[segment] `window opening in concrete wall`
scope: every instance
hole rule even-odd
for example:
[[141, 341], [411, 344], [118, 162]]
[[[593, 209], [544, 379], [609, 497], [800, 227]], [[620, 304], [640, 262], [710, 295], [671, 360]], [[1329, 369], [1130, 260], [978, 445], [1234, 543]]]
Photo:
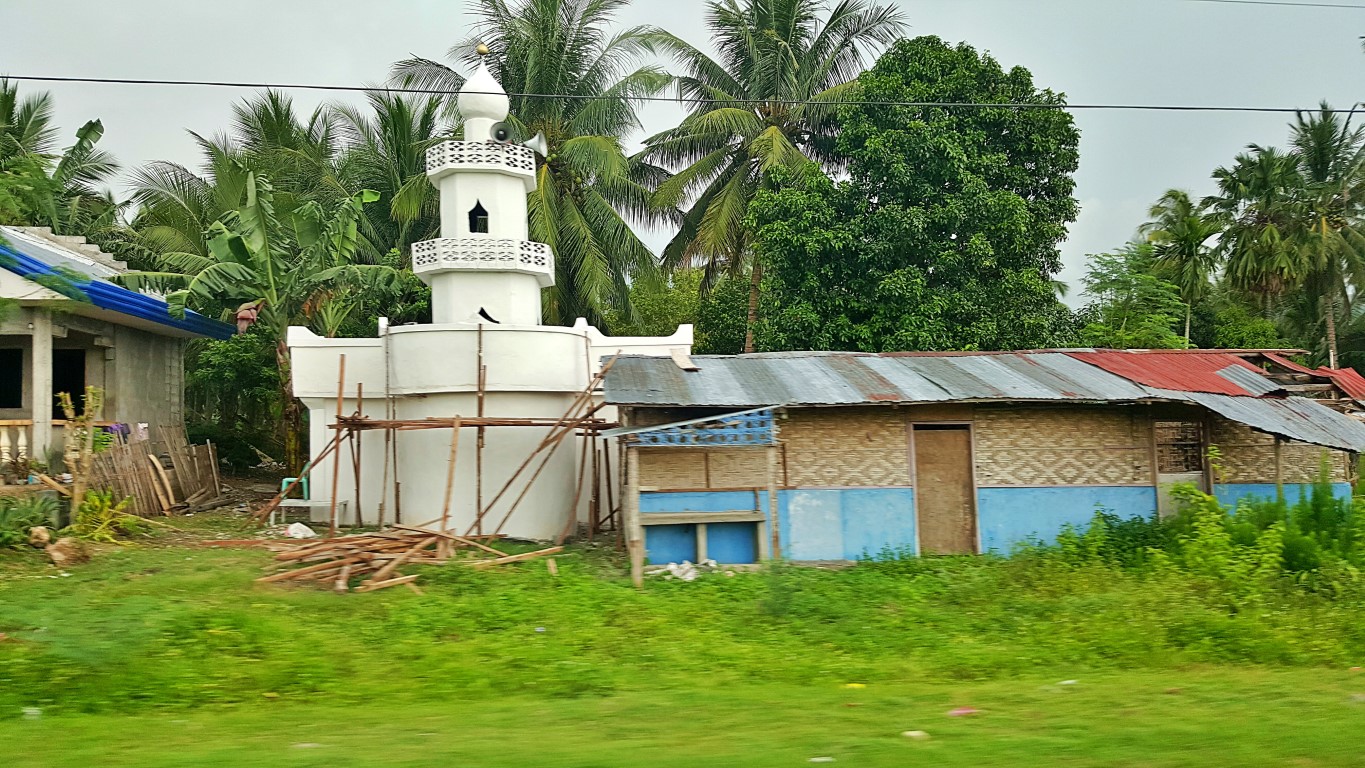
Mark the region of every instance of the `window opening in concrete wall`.
[[23, 349], [16, 348], [0, 349], [0, 408], [10, 408], [17, 409], [23, 407], [24, 356]]
[[[59, 393], [66, 392], [70, 394], [78, 414], [83, 410], [84, 394], [86, 383], [86, 372], [85, 368], [86, 354], [85, 349], [54, 349], [52, 361], [52, 390], [54, 397]], [[61, 418], [60, 406], [54, 398], [54, 418]]]
[[469, 212], [469, 231], [472, 233], [489, 233], [489, 218], [488, 213], [478, 200], [475, 205]]

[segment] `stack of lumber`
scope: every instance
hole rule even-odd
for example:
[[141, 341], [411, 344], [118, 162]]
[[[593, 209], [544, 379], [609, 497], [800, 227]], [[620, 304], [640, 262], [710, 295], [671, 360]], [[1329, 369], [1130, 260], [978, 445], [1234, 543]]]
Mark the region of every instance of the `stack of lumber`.
[[[257, 579], [261, 583], [307, 581], [329, 583], [336, 592], [367, 592], [403, 585], [420, 592], [413, 583], [419, 575], [404, 575], [397, 570], [404, 565], [432, 565], [454, 562], [470, 567], [481, 568], [533, 559], [563, 551], [561, 546], [520, 554], [507, 554], [483, 542], [500, 538], [495, 536], [464, 537], [452, 533], [415, 526], [396, 526], [389, 531], [357, 534], [325, 539], [276, 544], [275, 567], [280, 570]], [[352, 581], [365, 576], [353, 589]]]

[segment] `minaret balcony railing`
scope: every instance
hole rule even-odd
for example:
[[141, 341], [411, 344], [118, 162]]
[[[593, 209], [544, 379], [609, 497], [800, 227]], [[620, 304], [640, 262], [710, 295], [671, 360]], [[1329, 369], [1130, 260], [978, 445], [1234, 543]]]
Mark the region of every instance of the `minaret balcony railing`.
[[412, 245], [412, 270], [418, 274], [456, 270], [516, 272], [534, 275], [543, 288], [554, 285], [554, 259], [550, 247], [542, 243], [525, 240], [475, 236], [460, 238], [442, 238], [417, 242]]
[[534, 150], [521, 145], [482, 141], [446, 141], [429, 148], [426, 153], [427, 175], [438, 176], [455, 171], [494, 171], [533, 179], [536, 172], [536, 162]]

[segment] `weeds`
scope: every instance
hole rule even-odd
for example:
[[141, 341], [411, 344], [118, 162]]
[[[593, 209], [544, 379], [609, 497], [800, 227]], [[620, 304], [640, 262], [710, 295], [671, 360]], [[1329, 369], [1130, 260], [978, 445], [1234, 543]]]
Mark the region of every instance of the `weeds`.
[[72, 525], [62, 530], [63, 534], [94, 542], [115, 543], [121, 538], [143, 534], [149, 530], [148, 522], [124, 511], [130, 502], [126, 498], [114, 503], [112, 491], [86, 491], [84, 499], [72, 514]]
[[0, 497], [0, 548], [14, 547], [27, 543], [30, 529], [34, 527], [52, 525], [57, 513], [57, 505], [55, 500], [45, 495], [34, 495], [23, 497]]

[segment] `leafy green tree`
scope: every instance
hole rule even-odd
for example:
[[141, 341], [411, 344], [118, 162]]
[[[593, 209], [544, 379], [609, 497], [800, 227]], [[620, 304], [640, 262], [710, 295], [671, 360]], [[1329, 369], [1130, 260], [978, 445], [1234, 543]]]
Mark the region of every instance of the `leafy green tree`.
[[1351, 313], [1351, 300], [1365, 284], [1365, 235], [1360, 229], [1365, 203], [1361, 200], [1365, 178], [1365, 130], [1352, 125], [1351, 119], [1323, 104], [1319, 111], [1298, 115], [1292, 127], [1290, 151], [1252, 145], [1229, 166], [1214, 171], [1219, 192], [1208, 200], [1224, 227], [1218, 246], [1226, 261], [1226, 277], [1234, 287], [1252, 294], [1268, 312], [1287, 302], [1282, 316], [1322, 343], [1329, 366], [1338, 364], [1337, 324]]
[[345, 190], [372, 189], [379, 193], [377, 204], [366, 207], [362, 228], [371, 257], [397, 250], [406, 264], [413, 243], [438, 237], [440, 229], [439, 196], [426, 175], [425, 152], [432, 146], [450, 136], [450, 125], [441, 118], [443, 102], [436, 96], [416, 97], [375, 91], [367, 94], [368, 111], [347, 105], [333, 107], [338, 135], [342, 145], [337, 174]]
[[107, 238], [121, 227], [121, 206], [106, 192], [98, 191], [97, 185], [109, 179], [118, 169], [112, 157], [97, 147], [104, 128], [99, 120], [88, 121], [76, 133], [75, 143], [60, 152], [55, 149], [59, 132], [52, 124], [54, 106], [50, 94], [43, 92], [20, 98], [16, 85], [0, 77], [0, 223], [51, 227], [58, 234], [84, 235], [97, 242]]
[[[474, 37], [450, 49], [450, 59], [473, 66], [479, 59], [475, 46], [481, 41], [491, 49], [488, 66], [511, 96], [510, 122], [525, 139], [542, 132], [548, 141], [548, 156], [538, 169], [538, 188], [529, 196], [530, 238], [550, 245], [555, 254], [556, 284], [547, 294], [545, 312], [548, 323], [571, 324], [579, 316], [604, 326], [609, 308], [629, 320], [631, 279], [656, 279], [656, 259], [627, 223], [652, 220], [651, 189], [664, 176], [659, 170], [625, 155], [621, 138], [641, 127], [636, 111], [639, 98], [659, 93], [670, 79], [658, 65], [639, 65], [657, 36], [649, 27], [634, 27], [611, 34], [609, 27], [626, 0], [477, 0], [472, 9], [477, 21]], [[429, 59], [413, 58], [395, 64], [391, 80], [404, 86], [447, 91], [448, 114], [454, 115], [455, 95], [464, 79], [449, 67]]]
[[628, 321], [618, 313], [613, 312], [608, 315], [608, 321], [616, 335], [665, 336], [674, 333], [680, 324], [696, 324], [700, 311], [700, 288], [703, 276], [699, 269], [677, 271], [664, 280], [653, 282], [640, 281], [631, 286], [631, 305], [635, 311], [634, 321]]
[[771, 190], [760, 190], [749, 210], [757, 251], [764, 264], [765, 315], [758, 332], [758, 347], [765, 349], [941, 350], [1061, 347], [1074, 341], [1070, 312], [1056, 298], [1053, 279], [1061, 266], [1057, 248], [1078, 208], [1072, 195], [1079, 134], [1064, 109], [950, 108], [885, 105], [889, 102], [935, 101], [1063, 105], [1061, 96], [1035, 87], [1026, 69], [1003, 71], [994, 60], [965, 45], [953, 47], [931, 37], [897, 43], [860, 79], [859, 102], [842, 110], [843, 130], [837, 144], [850, 178], [836, 184], [812, 165], [799, 172], [773, 171]]
[[1173, 189], [1166, 192], [1149, 211], [1150, 220], [1140, 230], [1155, 247], [1156, 267], [1164, 278], [1178, 287], [1181, 299], [1185, 304], [1184, 336], [1188, 346], [1191, 338], [1191, 324], [1194, 305], [1207, 295], [1212, 287], [1211, 278], [1218, 265], [1217, 253], [1213, 242], [1220, 231], [1218, 223], [1211, 217], [1182, 190]]
[[1087, 321], [1081, 332], [1081, 341], [1088, 346], [1116, 349], [1132, 349], [1185, 348], [1189, 342], [1173, 330], [1186, 310], [1178, 287], [1156, 275], [1158, 257], [1155, 246], [1145, 243], [1128, 245], [1115, 253], [1089, 255], [1087, 276], [1081, 281], [1092, 302], [1082, 312], [1082, 318]]
[[659, 34], [660, 45], [683, 69], [674, 81], [680, 98], [696, 99], [689, 115], [678, 126], [648, 138], [643, 156], [679, 172], [657, 187], [655, 205], [677, 211], [679, 230], [662, 254], [665, 268], [704, 267], [707, 288], [725, 271], [737, 275], [752, 266], [746, 351], [752, 351], [762, 263], [750, 263], [750, 236], [744, 217], [767, 172], [775, 168], [796, 169], [814, 160], [831, 172], [842, 166], [834, 145], [838, 122], [831, 102], [850, 96], [866, 56], [897, 40], [906, 29], [901, 13], [891, 6], [878, 6], [864, 0], [843, 0], [821, 22], [822, 3], [817, 0], [725, 0], [708, 3], [706, 21], [718, 56], [714, 58], [670, 33]]
[[[376, 201], [378, 194], [367, 190], [346, 199], [329, 210], [314, 200], [295, 207], [287, 224], [277, 216], [272, 187], [266, 179], [247, 170], [244, 198], [237, 208], [208, 226], [207, 255], [184, 252], [161, 253], [158, 258], [159, 271], [140, 271], [119, 277], [128, 286], [170, 289], [165, 298], [174, 312], [190, 306], [211, 313], [230, 312], [243, 303], [259, 307], [257, 322], [275, 346], [278, 379], [284, 408], [286, 460], [292, 468], [300, 465], [301, 412], [293, 396], [286, 332], [289, 325], [311, 325], [329, 333], [355, 308], [354, 292], [374, 294], [393, 290], [398, 275], [388, 266], [356, 264], [363, 205]], [[332, 305], [342, 303], [341, 317]]]

